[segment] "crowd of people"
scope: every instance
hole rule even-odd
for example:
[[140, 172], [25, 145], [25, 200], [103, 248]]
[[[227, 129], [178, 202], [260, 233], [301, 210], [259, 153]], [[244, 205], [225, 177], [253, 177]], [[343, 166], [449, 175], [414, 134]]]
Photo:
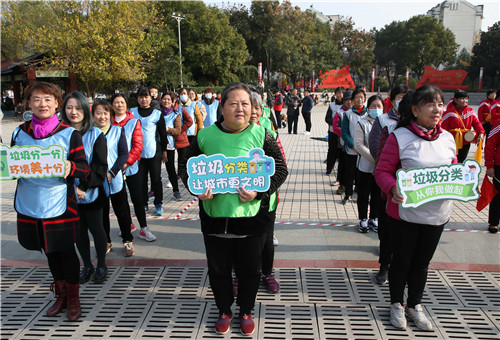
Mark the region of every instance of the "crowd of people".
[[[161, 176], [161, 163], [165, 164], [174, 200], [181, 201], [178, 177], [188, 189], [188, 159], [202, 155], [246, 156], [253, 148], [259, 148], [275, 160], [275, 169], [266, 192], [250, 191], [238, 186], [238, 193], [213, 193], [211, 188], [198, 195], [201, 226], [206, 252], [209, 279], [219, 313], [214, 329], [219, 335], [228, 333], [233, 315], [232, 306], [236, 297], [242, 334], [249, 335], [254, 332], [255, 324], [251, 314], [261, 280], [271, 294], [281, 289], [273, 274], [274, 247], [278, 242], [273, 233], [280, 188], [288, 176], [285, 154], [277, 130], [288, 126], [288, 134], [297, 134], [298, 119], [301, 108], [308, 136], [311, 130], [311, 113], [315, 100], [307, 89], [302, 97], [295, 88], [285, 96], [278, 90], [264, 101], [262, 91], [243, 83], [231, 83], [218, 95], [209, 87], [199, 96], [194, 89], [183, 88], [176, 92], [140, 87], [136, 94], [138, 106], [130, 109], [127, 97], [121, 93], [114, 94], [109, 101], [97, 99], [90, 105], [85, 95], [74, 91], [63, 98], [60, 88], [52, 84], [38, 81], [27, 88], [23, 95], [34, 116], [14, 130], [11, 144], [19, 146], [37, 145], [43, 147], [59, 144], [65, 149], [65, 176], [36, 179], [18, 178], [15, 203], [19, 241], [23, 248], [45, 252], [54, 281], [50, 288], [58, 298], [46, 313], [50, 316], [57, 315], [66, 307], [70, 321], [80, 318], [79, 285], [91, 280], [99, 284], [107, 279], [106, 255], [112, 248], [109, 217], [110, 200], [117, 218], [125, 257], [134, 255], [133, 233], [138, 231], [138, 237], [149, 242], [157, 240], [146, 221], [149, 197], [154, 199], [154, 216], [163, 215], [163, 186]], [[486, 173], [500, 190], [500, 101], [495, 100], [497, 93], [488, 91], [486, 100], [481, 103], [478, 117], [468, 105], [468, 93], [458, 90], [446, 107], [442, 91], [433, 86], [423, 86], [414, 91], [403, 85], [392, 88], [386, 100], [375, 94], [366, 99], [366, 90], [360, 86], [353, 89], [336, 88], [324, 119], [328, 126], [328, 152], [326, 162], [326, 174], [331, 176], [338, 162], [335, 185], [344, 205], [357, 194], [360, 233], [377, 232], [380, 241], [379, 270], [374, 279], [379, 285], [389, 282], [391, 305], [391, 323], [398, 328], [406, 328], [405, 312], [421, 330], [433, 329], [421, 305], [428, 267], [452, 210], [451, 200], [435, 201], [414, 209], [401, 209], [403, 198], [396, 184], [397, 170], [447, 165], [465, 161], [471, 143], [481, 143], [486, 135], [485, 159]], [[500, 214], [500, 194], [491, 201], [488, 231], [497, 233]], [[93, 237], [97, 258], [96, 269], [91, 262], [89, 232]], [[129, 195], [139, 227], [132, 222]], [[408, 284], [408, 297], [405, 304], [403, 292]], [[83, 263], [81, 272], [75, 242]]]
[[[426, 282], [428, 267], [436, 249], [445, 224], [449, 221], [452, 209], [452, 200], [437, 200], [412, 209], [401, 208], [404, 199], [397, 185], [396, 172], [400, 169], [408, 169], [432, 167], [464, 162], [469, 152], [471, 143], [482, 144], [486, 135], [486, 145], [484, 155], [487, 176], [492, 178], [496, 188], [500, 189], [500, 101], [495, 100], [500, 91], [488, 90], [486, 99], [479, 106], [479, 117], [468, 104], [469, 95], [464, 91], [456, 91], [453, 98], [446, 104], [441, 90], [433, 86], [423, 86], [414, 91], [403, 85], [396, 85], [384, 101], [378, 94], [366, 99], [366, 91], [360, 86], [353, 89], [337, 88], [325, 116], [325, 121], [328, 125], [328, 150], [326, 162], [326, 175], [331, 175], [337, 161], [337, 179], [332, 185], [338, 185], [337, 194], [343, 194], [342, 204], [346, 204], [352, 199], [353, 191], [357, 191], [357, 204], [359, 219], [359, 232], [366, 233], [370, 230], [378, 233], [380, 269], [373, 279], [379, 285], [389, 282], [391, 305], [390, 321], [396, 328], [406, 328], [407, 323], [405, 313], [412, 319], [417, 327], [423, 330], [432, 330], [432, 325], [423, 312], [421, 302]], [[488, 226], [489, 233], [497, 233], [500, 216], [500, 193], [490, 203]], [[408, 295], [405, 306], [403, 294], [408, 285]]]

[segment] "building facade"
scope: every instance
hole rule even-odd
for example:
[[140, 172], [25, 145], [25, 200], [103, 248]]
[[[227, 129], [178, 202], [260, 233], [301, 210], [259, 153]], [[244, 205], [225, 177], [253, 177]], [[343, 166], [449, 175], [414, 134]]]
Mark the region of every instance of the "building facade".
[[474, 5], [464, 0], [453, 0], [449, 1], [444, 1], [428, 11], [426, 15], [434, 18], [443, 23], [444, 27], [449, 29], [454, 33], [456, 42], [459, 46], [459, 53], [464, 47], [468, 52], [472, 52], [472, 48], [479, 40], [481, 30], [483, 15], [483, 5]]

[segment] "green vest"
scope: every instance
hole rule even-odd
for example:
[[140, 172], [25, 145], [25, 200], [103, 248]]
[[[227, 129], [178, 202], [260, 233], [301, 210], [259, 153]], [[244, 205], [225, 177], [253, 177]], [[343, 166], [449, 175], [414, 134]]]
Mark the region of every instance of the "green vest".
[[269, 118], [270, 118], [271, 114], [270, 113], [270, 108], [267, 107], [265, 103], [263, 103], [262, 106], [262, 117]]
[[[272, 123], [270, 119], [265, 117], [261, 116], [260, 121], [259, 119], [260, 124], [272, 134], [275, 139], [277, 138], [277, 135], [275, 131], [273, 131], [272, 127]], [[269, 204], [270, 206], [269, 211], [273, 211], [276, 210], [278, 202], [277, 201], [277, 192], [275, 192], [270, 196], [270, 200]]]
[[[248, 156], [251, 149], [256, 148], [263, 148], [265, 137], [265, 128], [253, 123], [242, 132], [233, 134], [221, 131], [215, 124], [200, 130], [198, 134], [198, 145], [203, 154], [207, 156], [218, 154], [222, 154], [227, 157]], [[255, 199], [249, 202], [244, 202], [240, 201], [238, 194], [226, 194], [215, 194], [212, 200], [201, 201], [205, 210], [210, 217], [225, 217], [229, 218], [242, 217], [254, 217], [258, 212], [261, 205], [261, 201]]]

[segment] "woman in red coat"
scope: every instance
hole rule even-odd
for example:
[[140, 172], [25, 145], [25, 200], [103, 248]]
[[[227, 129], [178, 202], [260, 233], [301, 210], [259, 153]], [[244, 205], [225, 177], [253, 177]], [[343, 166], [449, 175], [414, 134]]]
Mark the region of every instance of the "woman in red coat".
[[469, 97], [466, 91], [459, 90], [455, 92], [453, 102], [449, 104], [447, 109], [442, 119], [442, 128], [450, 132], [454, 136], [456, 145], [457, 155], [458, 162], [462, 163], [467, 157], [470, 147], [471, 142], [478, 144], [480, 140], [484, 138], [484, 129], [472, 108], [468, 107], [468, 101]]

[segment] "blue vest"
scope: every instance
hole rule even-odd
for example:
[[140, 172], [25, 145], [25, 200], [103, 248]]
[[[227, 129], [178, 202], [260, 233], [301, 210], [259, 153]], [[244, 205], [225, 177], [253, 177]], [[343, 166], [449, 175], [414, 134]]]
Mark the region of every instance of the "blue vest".
[[[129, 153], [131, 151], [132, 147], [133, 134], [137, 125], [138, 120], [136, 119], [131, 119], [122, 127], [124, 131], [126, 137], [128, 149]], [[135, 175], [138, 171], [139, 167], [139, 162], [136, 160], [133, 165], [127, 167], [125, 171], [125, 175], [127, 176], [131, 176]]]
[[137, 119], [141, 121], [143, 134], [143, 149], [141, 154], [141, 158], [147, 159], [151, 159], [156, 155], [157, 149], [157, 140], [156, 136], [157, 130], [157, 124], [161, 117], [161, 111], [154, 109], [150, 115], [146, 117], [142, 117], [138, 112], [138, 108], [131, 108], [131, 111]]
[[[122, 128], [118, 126], [114, 126], [112, 125], [105, 136], [107, 141], [107, 148], [108, 152], [107, 156], [108, 168], [108, 172], [113, 166], [118, 158], [118, 146], [121, 135]], [[124, 181], [123, 176], [123, 172], [120, 170], [111, 181], [109, 184], [106, 177], [103, 184], [107, 197], [111, 194], [115, 194], [119, 192], [123, 189], [123, 185]]]
[[191, 104], [192, 105], [188, 106], [179, 105], [179, 109], [181, 113], [184, 107], [191, 117], [193, 121], [193, 124], [186, 130], [187, 136], [191, 136], [195, 135], [196, 129], [195, 114], [196, 102], [191, 102]]
[[204, 105], [206, 109], [207, 115], [203, 123], [205, 128], [206, 127], [213, 125], [217, 120], [217, 111], [219, 106], [219, 102], [218, 100], [214, 100], [213, 104], [208, 105], [204, 100], [201, 100], [201, 105]]
[[[60, 216], [67, 210], [67, 182], [65, 178], [61, 177], [51, 177], [47, 178], [36, 178], [30, 179], [22, 178], [18, 179], [14, 204], [15, 210], [19, 213], [34, 218], [41, 219], [52, 218]], [[75, 129], [70, 127], [63, 130], [49, 137], [41, 139], [35, 139], [18, 127], [13, 131], [13, 144], [19, 146], [24, 146], [37, 145], [46, 148], [52, 145], [61, 145], [64, 149], [64, 158], [66, 161], [70, 150], [70, 144], [71, 136]]]
[[[174, 123], [176, 119], [180, 114], [178, 112], [174, 111], [171, 112], [171, 113], [165, 116], [164, 117], [166, 128], [174, 128]], [[168, 142], [170, 146], [175, 148], [175, 143], [174, 136], [170, 134], [167, 133], [167, 136]]]
[[[86, 134], [82, 136], [82, 139], [87, 160], [90, 166], [92, 159], [93, 151], [95, 142], [99, 136], [102, 132], [98, 127], [92, 127]], [[97, 187], [95, 188], [88, 188], [85, 194], [83, 199], [79, 199], [77, 194], [77, 204], [88, 204], [94, 202], [98, 198], [99, 192], [99, 188]], [[75, 191], [80, 182], [80, 181], [77, 177], [75, 180]]]

